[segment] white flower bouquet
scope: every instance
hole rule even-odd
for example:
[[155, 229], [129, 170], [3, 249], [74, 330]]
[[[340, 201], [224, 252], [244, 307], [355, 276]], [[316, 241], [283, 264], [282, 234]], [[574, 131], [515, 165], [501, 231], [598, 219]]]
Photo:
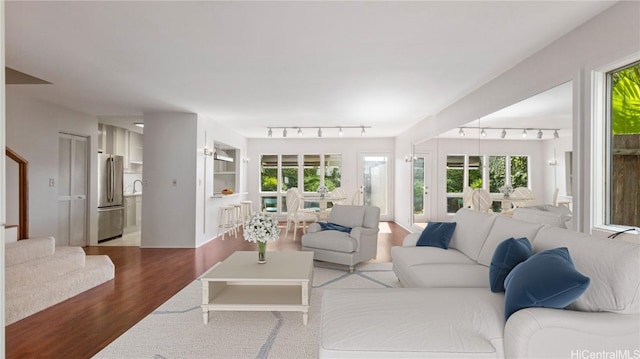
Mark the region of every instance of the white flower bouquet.
[[511, 193], [513, 193], [514, 190], [512, 186], [510, 185], [505, 185], [501, 187], [500, 188], [501, 193], [506, 197], [509, 197]]
[[280, 230], [277, 222], [271, 215], [261, 212], [255, 212], [250, 218], [245, 225], [244, 232], [243, 231], [245, 240], [252, 242], [260, 242], [275, 241], [279, 238]]
[[329, 191], [327, 187], [323, 185], [322, 185], [318, 187], [317, 192], [322, 197], [324, 197]]

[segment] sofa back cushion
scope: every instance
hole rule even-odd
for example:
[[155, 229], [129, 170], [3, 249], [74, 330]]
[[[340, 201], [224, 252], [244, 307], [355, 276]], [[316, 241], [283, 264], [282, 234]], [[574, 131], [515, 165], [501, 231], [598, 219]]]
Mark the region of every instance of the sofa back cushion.
[[496, 248], [501, 242], [510, 237], [519, 238], [526, 238], [531, 242], [541, 227], [543, 225], [517, 221], [505, 216], [499, 216], [495, 221], [490, 231], [477, 259], [477, 262], [488, 267], [490, 265], [493, 254]]
[[545, 224], [561, 228], [567, 228], [567, 223], [572, 218], [570, 210], [564, 206], [555, 207], [550, 205], [540, 205], [540, 206], [516, 208], [513, 213], [513, 218], [521, 221], [534, 223]]
[[[453, 218], [453, 222], [457, 223], [453, 236], [449, 245], [450, 248], [454, 248], [462, 252], [470, 258], [477, 261], [480, 250], [484, 244], [488, 234], [498, 215], [492, 214], [482, 213], [468, 209], [463, 208], [458, 211]], [[512, 235], [504, 238], [504, 240]]]
[[584, 311], [604, 311], [631, 314], [640, 314], [640, 245], [624, 241], [597, 237], [578, 232], [545, 226], [538, 233], [533, 241], [534, 253], [558, 247], [567, 247], [577, 271], [590, 278], [591, 282], [586, 292], [570, 305], [569, 309]]
[[331, 222], [343, 226], [351, 228], [358, 227], [362, 227], [364, 219], [366, 208], [365, 206], [341, 205], [337, 205], [332, 208], [329, 218], [329, 222]]
[[380, 208], [375, 206], [365, 206], [365, 212], [362, 226], [366, 228], [379, 228], [380, 210]]

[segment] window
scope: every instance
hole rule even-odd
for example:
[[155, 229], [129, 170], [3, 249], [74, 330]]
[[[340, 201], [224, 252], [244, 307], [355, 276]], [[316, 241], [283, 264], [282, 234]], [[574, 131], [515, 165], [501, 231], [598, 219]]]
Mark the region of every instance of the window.
[[[308, 155], [286, 154], [261, 155], [261, 173], [260, 186], [262, 209], [271, 212], [286, 212], [286, 191], [291, 188], [300, 188], [300, 183], [304, 184], [301, 189], [305, 192], [315, 192], [321, 184], [326, 186], [331, 190], [341, 185], [341, 154], [316, 154]], [[305, 207], [318, 207], [317, 203], [305, 203]], [[300, 166], [300, 159], [302, 159], [302, 166]]]
[[261, 155], [261, 192], [273, 192], [277, 191], [277, 187], [278, 183], [277, 179], [278, 161], [278, 155]]
[[[528, 177], [528, 165], [529, 161], [527, 156], [495, 156], [473, 155], [447, 155], [447, 213], [455, 213], [463, 206], [462, 199], [462, 194], [465, 187], [478, 188], [488, 188], [491, 193], [501, 193], [500, 188], [506, 184], [510, 184], [514, 187], [529, 187]], [[500, 204], [497, 200], [493, 207], [493, 211], [501, 211]], [[483, 169], [484, 163], [488, 163], [488, 170], [486, 174]]]
[[640, 227], [640, 185], [638, 181], [640, 177], [640, 62], [627, 66], [613, 71], [607, 74], [607, 141], [608, 153], [606, 157], [608, 173], [605, 182], [610, 185], [605, 190], [608, 206], [605, 210], [605, 224]]

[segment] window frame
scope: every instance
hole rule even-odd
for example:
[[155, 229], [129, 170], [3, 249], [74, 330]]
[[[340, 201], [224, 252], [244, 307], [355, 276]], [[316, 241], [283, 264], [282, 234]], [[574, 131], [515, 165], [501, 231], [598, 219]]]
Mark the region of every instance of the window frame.
[[612, 130], [611, 117], [611, 91], [609, 77], [611, 73], [623, 69], [640, 61], [640, 54], [634, 54], [595, 70], [591, 71], [591, 129], [591, 142], [593, 146], [590, 153], [592, 157], [590, 174], [591, 182], [591, 201], [593, 209], [590, 213], [591, 229], [609, 232], [616, 232], [639, 227], [607, 223], [610, 219], [611, 203], [610, 191], [611, 165]]

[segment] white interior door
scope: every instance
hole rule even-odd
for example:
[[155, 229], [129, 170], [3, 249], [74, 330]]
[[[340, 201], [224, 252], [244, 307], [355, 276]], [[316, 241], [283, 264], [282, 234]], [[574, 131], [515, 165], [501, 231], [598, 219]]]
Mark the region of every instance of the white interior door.
[[415, 153], [413, 160], [413, 185], [412, 194], [413, 192], [412, 208], [414, 219], [414, 224], [418, 224], [420, 227], [424, 227], [420, 224], [425, 224], [430, 218], [431, 188], [431, 154], [427, 153]]
[[87, 194], [88, 143], [87, 138], [68, 134], [59, 133], [59, 163], [58, 186], [58, 235], [56, 239], [56, 245], [65, 246], [83, 246], [88, 244], [86, 231], [87, 209]]
[[363, 186], [363, 204], [380, 207], [380, 218], [381, 221], [389, 221], [393, 219], [392, 206], [390, 201], [391, 187], [391, 157], [389, 153], [368, 153], [360, 155], [359, 176], [359, 186]]

